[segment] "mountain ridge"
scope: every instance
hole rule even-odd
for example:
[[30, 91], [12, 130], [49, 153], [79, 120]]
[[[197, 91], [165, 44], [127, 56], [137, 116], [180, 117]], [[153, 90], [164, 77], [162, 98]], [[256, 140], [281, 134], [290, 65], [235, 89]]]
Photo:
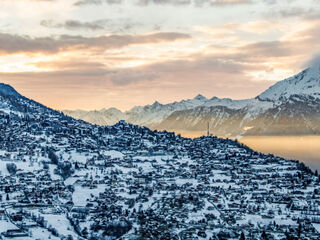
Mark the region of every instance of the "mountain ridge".
[[[125, 120], [133, 124], [144, 125], [152, 129], [168, 130], [173, 131], [197, 131], [201, 130], [206, 132], [208, 122], [212, 131], [215, 135], [227, 136], [250, 135], [287, 135], [320, 134], [320, 128], [319, 124], [320, 118], [319, 108], [320, 104], [320, 66], [312, 66], [293, 76], [278, 82], [273, 85], [254, 98], [239, 100], [235, 100], [228, 98], [221, 98], [213, 97], [209, 99], [200, 94], [193, 98], [167, 104], [162, 104], [156, 101], [152, 105], [139, 106], [135, 107], [130, 110], [123, 112], [119, 110], [117, 116], [113, 117], [109, 110], [103, 111], [86, 111], [83, 116], [75, 111], [64, 111], [67, 115], [93, 123], [101, 125], [109, 125], [121, 120]], [[299, 125], [302, 129], [296, 130], [293, 125]]]

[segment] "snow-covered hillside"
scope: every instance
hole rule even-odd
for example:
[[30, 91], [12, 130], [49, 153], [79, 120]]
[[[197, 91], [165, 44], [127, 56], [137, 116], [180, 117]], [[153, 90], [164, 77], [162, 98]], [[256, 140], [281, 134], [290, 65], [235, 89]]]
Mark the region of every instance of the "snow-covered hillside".
[[[120, 240], [146, 239], [175, 240], [197, 239], [201, 240], [224, 239], [236, 240], [243, 239], [319, 239], [320, 235], [319, 219], [320, 213], [319, 201], [320, 193], [320, 185], [319, 176], [302, 163], [256, 152], [236, 141], [214, 137], [185, 138], [168, 131], [158, 132], [122, 121], [112, 126], [99, 126], [76, 120], [19, 95], [8, 93], [9, 87], [5, 86], [2, 91], [0, 102], [4, 109], [12, 109], [16, 111], [8, 113], [0, 111], [0, 240], [45, 240], [49, 239], [78, 240]], [[203, 98], [190, 100], [190, 104], [197, 102], [197, 107], [180, 111], [186, 113], [186, 120], [195, 114], [194, 119], [217, 116], [216, 127], [222, 118], [229, 116], [229, 126], [233, 126], [243, 112], [243, 108], [230, 108], [226, 106], [203, 106], [198, 103], [209, 101]], [[178, 123], [186, 123], [182, 118]], [[172, 116], [180, 112], [176, 111]]]
[[2, 83], [0, 83], [0, 95], [5, 96], [20, 96], [20, 94], [13, 88], [9, 85]]

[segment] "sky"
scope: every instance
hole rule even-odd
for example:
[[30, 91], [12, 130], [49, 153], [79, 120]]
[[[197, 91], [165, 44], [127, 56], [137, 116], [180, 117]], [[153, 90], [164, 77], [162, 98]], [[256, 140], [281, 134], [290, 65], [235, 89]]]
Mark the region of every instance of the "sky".
[[307, 67], [314, 59], [318, 59], [320, 46], [320, 0], [132, 0], [0, 0], [0, 81], [9, 84], [22, 94], [55, 109], [81, 109], [90, 110], [115, 107], [125, 111], [137, 105], [151, 104], [155, 101], [166, 103], [192, 98], [199, 93], [209, 98], [214, 96], [241, 99], [254, 97], [276, 82], [293, 75]]

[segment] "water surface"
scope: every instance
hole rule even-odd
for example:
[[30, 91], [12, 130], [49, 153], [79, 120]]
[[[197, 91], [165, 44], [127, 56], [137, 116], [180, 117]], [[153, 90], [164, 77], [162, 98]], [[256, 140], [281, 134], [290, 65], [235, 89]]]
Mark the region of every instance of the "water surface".
[[[248, 136], [238, 139], [238, 141], [248, 146], [254, 150], [257, 151], [268, 154], [269, 153], [286, 158], [290, 159], [299, 160], [303, 162], [312, 169], [320, 171], [320, 136], [319, 135], [315, 136]], [[189, 137], [193, 138], [202, 136], [206, 134], [205, 131], [181, 131], [180, 134], [185, 137]]]
[[247, 136], [238, 140], [255, 150], [260, 152], [267, 153], [271, 153], [282, 157], [291, 159], [300, 160], [304, 162], [308, 166], [314, 170], [316, 169], [320, 170], [320, 136]]

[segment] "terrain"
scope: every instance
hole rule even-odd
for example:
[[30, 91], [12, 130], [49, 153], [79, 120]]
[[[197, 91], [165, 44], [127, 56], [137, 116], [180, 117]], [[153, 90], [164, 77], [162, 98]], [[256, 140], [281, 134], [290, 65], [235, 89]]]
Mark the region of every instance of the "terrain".
[[112, 126], [99, 126], [69, 117], [22, 96], [9, 86], [0, 84], [0, 236], [5, 239], [164, 239], [320, 239], [320, 182], [318, 173], [312, 171], [302, 163], [256, 152], [236, 141], [209, 136], [194, 139], [186, 138], [167, 131], [161, 132], [121, 121]]
[[316, 135], [320, 134], [320, 66], [315, 65], [290, 78], [284, 80], [277, 83], [253, 99], [235, 100], [215, 97], [208, 99], [202, 95], [198, 95], [193, 99], [184, 100], [168, 104], [161, 104], [157, 102], [151, 105], [135, 107], [129, 111], [123, 112], [114, 108], [97, 111], [84, 111], [80, 110], [72, 111], [64, 111], [64, 113], [78, 119], [81, 119], [94, 124], [103, 125], [110, 125], [114, 124], [120, 120], [125, 120], [130, 123], [146, 126], [152, 129], [165, 130], [178, 132], [189, 131], [201, 131], [206, 132], [209, 123], [210, 132], [218, 136], [247, 136], [280, 135]]

